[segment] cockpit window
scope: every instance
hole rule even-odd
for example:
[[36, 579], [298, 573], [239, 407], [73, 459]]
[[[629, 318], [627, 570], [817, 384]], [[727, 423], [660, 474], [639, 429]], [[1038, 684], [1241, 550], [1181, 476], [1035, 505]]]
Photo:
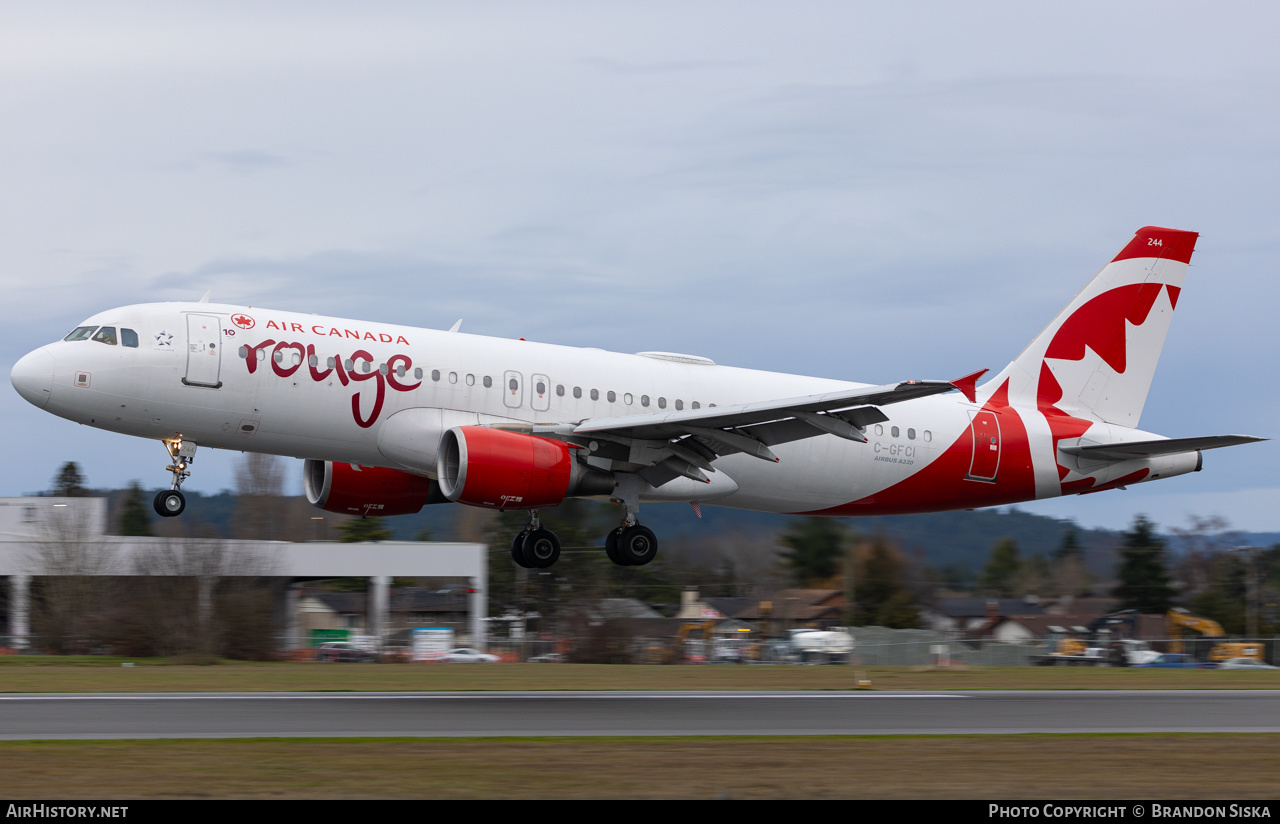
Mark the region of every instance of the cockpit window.
[[120, 332], [121, 336], [121, 343], [124, 347], [135, 348], [139, 347], [139, 340], [136, 331], [128, 328], [121, 328]]
[[78, 341], [88, 339], [98, 327], [94, 326], [83, 326], [77, 328], [65, 337], [63, 341]]
[[117, 345], [116, 327], [104, 326], [93, 336], [92, 340], [110, 345]]

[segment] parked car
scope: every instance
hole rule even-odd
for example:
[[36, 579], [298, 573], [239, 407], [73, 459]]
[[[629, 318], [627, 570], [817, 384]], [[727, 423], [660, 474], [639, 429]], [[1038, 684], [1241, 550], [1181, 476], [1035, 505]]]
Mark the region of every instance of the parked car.
[[491, 663], [498, 662], [500, 659], [495, 655], [479, 652], [478, 650], [467, 648], [452, 649], [439, 660], [446, 662], [457, 663]]
[[1253, 670], [1275, 670], [1280, 668], [1252, 658], [1231, 658], [1219, 664], [1219, 668], [1226, 669]]
[[1164, 653], [1148, 663], [1134, 664], [1133, 668], [1174, 668], [1185, 669], [1189, 668], [1206, 669], [1217, 668], [1216, 664], [1205, 662], [1195, 661], [1190, 655], [1174, 653]]
[[371, 662], [376, 660], [376, 654], [372, 651], [358, 646], [350, 642], [325, 642], [318, 647], [315, 654], [315, 660], [330, 662]]

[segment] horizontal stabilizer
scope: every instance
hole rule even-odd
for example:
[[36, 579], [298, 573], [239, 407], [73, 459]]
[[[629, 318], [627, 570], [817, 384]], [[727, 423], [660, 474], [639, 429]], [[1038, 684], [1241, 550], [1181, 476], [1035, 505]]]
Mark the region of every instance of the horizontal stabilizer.
[[1212, 436], [1174, 439], [1165, 439], [1123, 443], [1060, 447], [1060, 452], [1084, 458], [1119, 461], [1146, 458], [1159, 455], [1165, 455], [1204, 450], [1263, 441], [1268, 439], [1251, 436], [1237, 435]]

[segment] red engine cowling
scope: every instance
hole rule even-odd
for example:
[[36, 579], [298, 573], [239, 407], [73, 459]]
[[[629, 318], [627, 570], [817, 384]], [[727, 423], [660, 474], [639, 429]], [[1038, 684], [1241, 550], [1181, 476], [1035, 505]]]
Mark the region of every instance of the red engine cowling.
[[451, 500], [475, 506], [502, 509], [527, 509], [557, 505], [570, 495], [594, 495], [611, 493], [615, 484], [612, 475], [585, 466], [574, 459], [571, 446], [563, 442], [522, 433], [477, 426], [462, 426], [447, 430], [442, 437], [437, 455], [437, 473], [441, 492]]
[[304, 466], [304, 487], [308, 502], [326, 511], [348, 514], [388, 516], [417, 513], [426, 503], [444, 502], [435, 485], [430, 479], [388, 468], [364, 466], [308, 459]]

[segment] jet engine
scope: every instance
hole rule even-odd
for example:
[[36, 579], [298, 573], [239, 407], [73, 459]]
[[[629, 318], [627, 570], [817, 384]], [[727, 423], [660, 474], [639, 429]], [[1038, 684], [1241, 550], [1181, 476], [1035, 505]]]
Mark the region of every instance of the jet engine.
[[462, 426], [448, 429], [441, 438], [437, 460], [437, 473], [441, 492], [452, 501], [495, 509], [528, 509], [558, 505], [568, 496], [610, 495], [616, 483], [612, 474], [588, 466], [573, 457], [574, 447], [564, 442], [521, 433], [478, 426]]
[[388, 468], [365, 466], [308, 459], [304, 465], [304, 487], [308, 502], [326, 511], [349, 514], [387, 516], [417, 513], [425, 504], [447, 502], [434, 482], [427, 478]]

